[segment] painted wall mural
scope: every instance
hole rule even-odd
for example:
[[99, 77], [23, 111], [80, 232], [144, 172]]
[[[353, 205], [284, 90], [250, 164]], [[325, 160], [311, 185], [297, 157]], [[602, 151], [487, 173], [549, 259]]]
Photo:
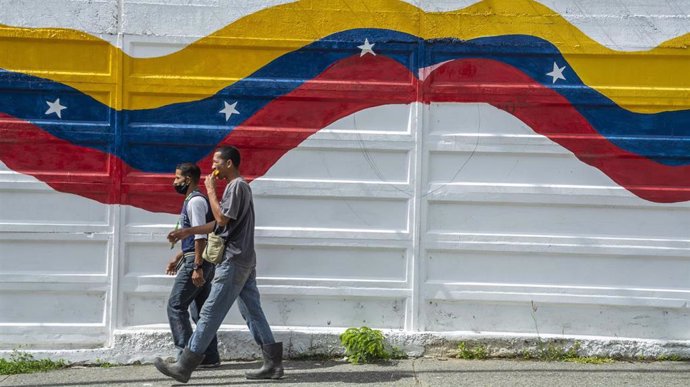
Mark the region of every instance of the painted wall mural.
[[[7, 295], [26, 285], [40, 293], [57, 282], [67, 290], [55, 298], [64, 301], [91, 283], [94, 296], [86, 301], [87, 345], [112, 343], [113, 332], [129, 327], [153, 327], [165, 321], [160, 304], [170, 283], [157, 269], [168, 252], [163, 236], [180, 208], [180, 198], [170, 187], [177, 163], [195, 161], [208, 173], [214, 148], [228, 143], [239, 147], [243, 153], [242, 171], [257, 192], [258, 240], [269, 314], [282, 327], [342, 327], [363, 324], [406, 331], [438, 331], [531, 333], [534, 301], [545, 303], [543, 333], [687, 340], [688, 260], [687, 215], [690, 199], [690, 7], [670, 0], [658, 4], [547, 0], [421, 1], [249, 1], [239, 4], [200, 0], [193, 6], [174, 1], [107, 1], [85, 6], [66, 0], [33, 14], [15, 9], [0, 12], [0, 163], [6, 177], [0, 183], [0, 235], [9, 248], [0, 260], [5, 266], [14, 251], [40, 251], [29, 234], [37, 224], [74, 243], [78, 265], [96, 256], [81, 282], [55, 277], [51, 264], [39, 258], [15, 284], [13, 269], [0, 269]], [[47, 315], [11, 311], [0, 303], [0, 322], [15, 326], [0, 338], [0, 347], [13, 345], [27, 323], [44, 323]], [[22, 213], [21, 206], [34, 202], [31, 186], [51, 197], [35, 216]], [[55, 302], [55, 323], [68, 328], [77, 319], [69, 307]], [[653, 316], [644, 326], [616, 324], [639, 315]], [[600, 327], [590, 325], [589, 318], [603, 311], [609, 317]], [[38, 1], [24, 0], [27, 9], [39, 8]], [[226, 323], [240, 325], [235, 314]]]
[[[176, 212], [179, 203], [131, 197], [118, 189], [119, 181], [67, 181], [45, 173], [45, 165], [59, 161], [59, 169], [98, 174], [106, 170], [106, 162], [115, 162], [115, 177], [131, 172], [167, 175], [181, 159], [195, 161], [209, 169], [211, 149], [222, 144], [237, 144], [246, 154], [245, 172], [250, 178], [261, 177], [281, 156], [317, 131], [340, 118], [366, 108], [387, 104], [421, 102], [484, 102], [506, 111], [574, 153], [583, 162], [599, 169], [617, 183], [642, 198], [656, 202], [676, 202], [689, 200], [688, 136], [690, 113], [684, 100], [641, 106], [609, 91], [617, 86], [639, 85], [648, 88], [646, 98], [668, 99], [690, 87], [684, 74], [690, 53], [684, 49], [674, 53], [673, 63], [659, 58], [667, 51], [688, 44], [686, 36], [667, 41], [657, 48], [637, 53], [615, 51], [599, 45], [551, 10], [532, 1], [481, 2], [460, 11], [428, 13], [406, 3], [385, 1], [349, 16], [327, 11], [315, 14], [325, 24], [319, 32], [289, 28], [257, 30], [264, 20], [291, 20], [302, 24], [315, 15], [303, 12], [306, 3], [300, 2], [270, 8], [245, 17], [173, 54], [153, 59], [133, 58], [106, 44], [75, 31], [59, 30], [62, 39], [82, 39], [92, 42], [78, 53], [58, 45], [25, 43], [16, 48], [17, 40], [5, 40], [1, 65], [4, 70], [0, 110], [8, 123], [3, 134], [2, 161], [17, 172], [33, 174], [59, 191], [77, 194], [107, 203], [131, 204], [151, 211]], [[68, 79], [71, 73], [89, 73], [98, 63], [105, 68], [118, 68], [121, 60], [123, 68], [169, 78], [161, 88], [175, 88], [178, 77], [215, 80], [199, 88], [196, 96], [178, 95], [163, 103], [154, 98], [106, 99], [94, 91], [82, 90]], [[286, 47], [258, 54], [253, 47], [239, 48], [228, 37], [240, 37], [250, 31], [259, 38], [310, 42], [301, 47]], [[11, 30], [19, 39], [43, 33], [40, 29]], [[80, 122], [115, 122], [113, 126], [97, 130]], [[500, 21], [504, 14], [526, 15], [507, 24]], [[209, 45], [229, 48], [203, 55]], [[550, 25], [535, 25], [533, 18], [550, 19]], [[94, 183], [108, 184], [107, 189], [94, 192]], [[122, 87], [126, 95], [130, 86], [125, 78]], [[271, 134], [251, 129], [257, 128], [271, 128]], [[466, 15], [486, 13], [482, 20]], [[387, 20], [381, 16], [393, 12], [397, 16]], [[25, 138], [39, 140], [26, 145]]]

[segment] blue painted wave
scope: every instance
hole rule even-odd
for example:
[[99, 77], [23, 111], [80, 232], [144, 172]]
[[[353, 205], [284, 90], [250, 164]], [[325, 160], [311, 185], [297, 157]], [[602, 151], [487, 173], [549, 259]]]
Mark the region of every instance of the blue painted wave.
[[[360, 53], [359, 46], [367, 39], [373, 44], [376, 53], [393, 59], [408, 68], [415, 77], [421, 68], [451, 60], [471, 58], [496, 60], [513, 66], [532, 78], [564, 96], [600, 134], [619, 147], [669, 166], [690, 164], [690, 110], [645, 114], [631, 112], [622, 108], [600, 93], [584, 84], [552, 43], [532, 36], [514, 35], [479, 38], [467, 41], [452, 39], [423, 40], [411, 35], [389, 30], [373, 29], [355, 29], [334, 34], [278, 58], [249, 76], [223, 89], [213, 96], [190, 102], [177, 103], [153, 109], [116, 111], [78, 90], [46, 79], [8, 71], [0, 71], [0, 112], [26, 120], [67, 141], [116, 155], [133, 167], [147, 172], [169, 172], [182, 160], [195, 161], [204, 157], [231, 131], [276, 98], [288, 93], [321, 73], [334, 63]], [[46, 115], [48, 103], [59, 99], [64, 109], [60, 120], [54, 113]], [[220, 112], [225, 103], [235, 103], [239, 113], [227, 117]], [[559, 67], [565, 66], [562, 79], [555, 81], [548, 74], [555, 64]], [[514, 97], [519, 101], [519, 90]]]

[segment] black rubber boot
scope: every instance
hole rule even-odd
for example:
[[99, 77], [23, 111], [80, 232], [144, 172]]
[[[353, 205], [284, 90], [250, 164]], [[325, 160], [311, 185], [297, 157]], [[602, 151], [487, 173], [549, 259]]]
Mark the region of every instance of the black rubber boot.
[[185, 383], [189, 380], [192, 373], [202, 361], [204, 358], [204, 354], [197, 354], [191, 351], [186, 347], [176, 362], [171, 364], [166, 362], [160, 358], [156, 358], [154, 361], [154, 365], [159, 371], [167, 376], [171, 377], [180, 382]]
[[263, 345], [262, 350], [263, 360], [264, 362], [262, 367], [258, 371], [244, 373], [247, 379], [281, 379], [284, 373], [282, 363], [283, 347], [282, 342], [278, 343]]

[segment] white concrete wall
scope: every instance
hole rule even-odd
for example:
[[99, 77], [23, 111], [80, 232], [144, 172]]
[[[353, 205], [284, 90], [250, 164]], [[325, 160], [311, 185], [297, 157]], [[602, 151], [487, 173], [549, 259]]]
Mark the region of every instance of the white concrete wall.
[[[640, 199], [511, 115], [485, 104], [413, 103], [380, 106], [363, 110], [330, 124], [279, 160], [265, 176], [252, 182], [257, 212], [258, 272], [265, 310], [273, 327], [284, 337], [290, 332], [338, 333], [348, 327], [365, 325], [411, 336], [418, 332], [517, 337], [534, 335], [576, 338], [655, 340], [687, 343], [690, 338], [688, 302], [690, 295], [689, 203], [659, 204]], [[146, 347], [167, 351], [165, 305], [172, 279], [162, 273], [172, 253], [163, 237], [174, 226], [176, 215], [154, 213], [127, 205], [107, 205], [80, 196], [58, 192], [33, 177], [17, 173], [0, 164], [0, 350], [26, 346], [44, 351], [118, 346], [144, 332], [155, 338]], [[176, 51], [242, 17], [288, 1], [154, 0], [49, 1], [5, 0], [0, 5], [0, 24], [21, 27], [66, 27], [99, 36], [134, 57], [157, 57]], [[543, 0], [543, 4], [555, 10], [597, 42], [617, 50], [640, 51], [690, 31], [690, 5], [683, 1], [635, 1]], [[421, 1], [408, 2], [429, 11], [460, 9], [476, 1]], [[225, 320], [224, 331], [246, 332], [235, 307]], [[239, 356], [229, 347], [226, 356]], [[119, 359], [136, 360], [137, 354]]]

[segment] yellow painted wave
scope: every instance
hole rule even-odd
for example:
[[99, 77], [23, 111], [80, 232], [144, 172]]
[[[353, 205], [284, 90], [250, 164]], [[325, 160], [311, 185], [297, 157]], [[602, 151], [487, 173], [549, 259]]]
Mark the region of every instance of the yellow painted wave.
[[172, 103], [196, 100], [211, 95], [254, 72], [282, 55], [336, 32], [358, 28], [379, 28], [399, 31], [427, 39], [452, 37], [462, 39], [511, 34], [531, 35], [549, 41], [558, 48], [582, 80], [623, 107], [635, 112], [652, 112], [690, 108], [690, 49], [690, 34], [672, 39], [651, 50], [640, 52], [625, 52], [609, 49], [590, 38], [557, 13], [532, 0], [486, 0], [460, 10], [445, 12], [426, 12], [412, 5], [396, 0], [371, 0], [356, 3], [343, 0], [304, 0], [266, 9], [244, 17], [172, 54], [155, 58], [134, 58], [102, 40], [79, 31], [64, 29], [37, 29], [0, 26], [0, 68], [30, 74], [60, 82], [81, 90], [103, 103], [118, 109], [138, 109], [153, 108]]

